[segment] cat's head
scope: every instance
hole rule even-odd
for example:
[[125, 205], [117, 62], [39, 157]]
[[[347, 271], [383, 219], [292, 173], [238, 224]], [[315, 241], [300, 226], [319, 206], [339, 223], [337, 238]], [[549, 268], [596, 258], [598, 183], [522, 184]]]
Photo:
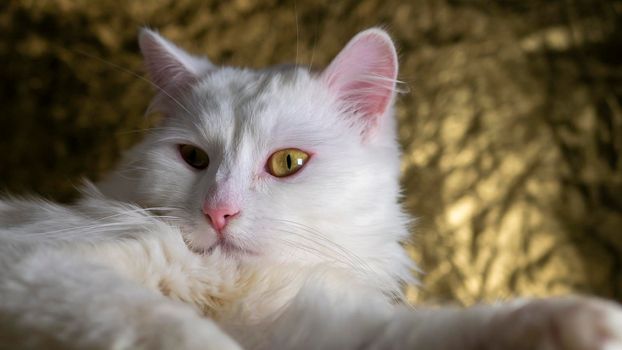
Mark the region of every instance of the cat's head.
[[151, 106], [165, 116], [160, 126], [128, 154], [120, 169], [101, 185], [104, 192], [116, 198], [133, 201], [147, 207], [168, 207], [165, 214], [178, 217], [189, 245], [195, 251], [209, 253], [218, 248], [242, 259], [266, 259], [301, 264], [334, 263], [360, 270], [372, 270], [395, 281], [409, 276], [410, 262], [400, 244], [407, 235], [407, 219], [398, 205], [399, 187], [399, 149], [396, 139], [393, 111], [398, 64], [395, 48], [389, 36], [381, 29], [369, 29], [355, 36], [324, 71], [315, 73], [298, 66], [279, 66], [258, 70], [216, 66], [207, 59], [188, 54], [153, 31], [143, 30], [140, 35], [140, 45], [149, 75], [159, 91]]

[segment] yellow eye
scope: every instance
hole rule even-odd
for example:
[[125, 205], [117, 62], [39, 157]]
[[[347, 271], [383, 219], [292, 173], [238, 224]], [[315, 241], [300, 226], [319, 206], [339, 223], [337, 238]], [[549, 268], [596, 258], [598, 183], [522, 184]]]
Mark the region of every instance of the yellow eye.
[[270, 174], [276, 177], [284, 177], [292, 175], [300, 170], [305, 164], [310, 155], [298, 149], [291, 148], [280, 150], [272, 154], [268, 160], [267, 166]]
[[207, 154], [202, 150], [196, 147], [191, 145], [184, 144], [179, 146], [179, 150], [180, 154], [186, 163], [196, 169], [202, 170], [208, 167], [209, 163], [209, 158]]

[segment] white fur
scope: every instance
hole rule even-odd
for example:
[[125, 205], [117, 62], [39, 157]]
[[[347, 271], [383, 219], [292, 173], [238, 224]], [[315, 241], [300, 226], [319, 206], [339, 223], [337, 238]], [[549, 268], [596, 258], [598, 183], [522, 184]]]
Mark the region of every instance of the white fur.
[[[382, 61], [367, 60], [364, 67], [391, 63], [390, 76], [372, 78], [384, 81], [376, 87], [365, 72], [349, 67], [337, 94], [320, 75], [299, 67], [277, 67], [259, 71], [215, 67], [209, 61], [190, 55], [149, 30], [140, 35], [150, 72], [160, 91], [152, 107], [165, 114], [164, 122], [123, 158], [121, 165], [98, 186], [86, 184], [82, 198], [70, 207], [38, 200], [8, 200], [0, 203], [0, 347], [125, 349], [125, 348], [199, 349], [353, 349], [364, 348], [471, 349], [522, 348], [516, 335], [534, 331], [533, 324], [514, 324], [513, 321], [528, 311], [544, 323], [552, 322], [565, 330], [564, 344], [586, 344], [580, 348], [619, 349], [622, 337], [617, 306], [581, 299], [526, 302], [527, 307], [513, 304], [467, 309], [412, 310], [400, 304], [402, 283], [412, 282], [413, 265], [401, 245], [408, 235], [408, 220], [399, 207], [399, 148], [396, 140], [391, 106], [397, 71], [395, 51], [387, 34], [377, 28], [361, 33], [353, 40], [372, 37], [362, 45], [349, 45], [339, 57], [356, 60], [356, 52], [347, 52], [349, 46], [363, 53], [385, 50], [369, 57], [381, 57]], [[226, 235], [237, 246], [253, 253], [221, 251], [216, 234], [201, 211], [203, 200], [234, 200], [242, 204], [240, 214], [228, 224]], [[276, 150], [295, 147], [311, 154], [308, 164], [296, 176], [275, 179], [264, 170], [267, 159]], [[210, 166], [201, 172], [187, 166], [177, 152], [177, 144], [192, 144], [208, 152]], [[343, 89], [390, 89], [390, 100], [377, 99], [370, 110], [383, 112], [377, 115], [361, 109], [365, 101], [344, 100], [343, 96], [363, 97], [367, 90], [344, 92]], [[544, 325], [532, 348], [545, 348], [556, 341]], [[339, 77], [341, 59], [331, 65], [331, 77]], [[586, 328], [594, 332], [572, 333], [575, 328]], [[370, 91], [382, 98], [387, 92]]]

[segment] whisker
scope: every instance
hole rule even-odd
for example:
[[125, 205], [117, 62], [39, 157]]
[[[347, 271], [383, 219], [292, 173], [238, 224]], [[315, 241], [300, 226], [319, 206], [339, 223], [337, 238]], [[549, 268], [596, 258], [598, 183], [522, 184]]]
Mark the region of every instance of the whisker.
[[[289, 247], [306, 252], [310, 254], [323, 259], [330, 258], [324, 253], [317, 249], [290, 240], [286, 240], [282, 238], [275, 238], [275, 240]], [[294, 252], [289, 252], [289, 256], [294, 256]], [[335, 262], [342, 262], [342, 261], [334, 259]], [[346, 266], [350, 266], [349, 264], [345, 264]]]
[[120, 131], [115, 134], [122, 135], [136, 133], [142, 133], [152, 131], [178, 131], [179, 128], [169, 127], [150, 127], [148, 128], [144, 128], [131, 130], [121, 131]]
[[[131, 210], [126, 210], [123, 212], [98, 218], [88, 218], [89, 221], [95, 223], [81, 226], [76, 226], [49, 231], [37, 232], [28, 232], [23, 234], [23, 236], [45, 236], [48, 238], [68, 237], [71, 235], [63, 235], [66, 233], [76, 232], [74, 236], [94, 233], [87, 230], [89, 230], [113, 227], [130, 227], [138, 224], [134, 223], [120, 222], [104, 223], [100, 223], [101, 221], [113, 219], [118, 217], [130, 215], [130, 214], [143, 213], [154, 210], [170, 210], [173, 208], [167, 207], [153, 207], [149, 208], [138, 208]], [[150, 212], [148, 216], [143, 217], [146, 221], [153, 219], [181, 220], [180, 217], [168, 215], [156, 215]]]
[[[292, 234], [298, 237], [303, 239], [320, 246], [332, 252], [333, 253], [337, 253], [337, 255], [348, 260], [351, 263], [348, 265], [356, 266], [356, 261], [352, 260], [350, 256], [334, 251], [331, 246], [330, 246], [326, 244], [321, 241], [314, 240], [311, 238], [296, 232], [290, 230], [280, 229], [274, 229], [276, 230], [287, 233]], [[325, 256], [327, 256], [326, 253]]]
[[[310, 229], [311, 228], [304, 230], [304, 225], [299, 224], [301, 229], [307, 233], [314, 235], [322, 240], [313, 239], [312, 238], [294, 231], [290, 230], [279, 229], [279, 231], [295, 235], [312, 243], [328, 250], [345, 260], [339, 260], [342, 262], [360, 271], [367, 272], [367, 274], [371, 273], [373, 275], [381, 275], [362, 259], [355, 254], [336, 243], [330, 240], [317, 231]], [[279, 221], [291, 224], [297, 224], [297, 223], [285, 220], [272, 219], [275, 221]]]
[[301, 250], [315, 256], [332, 263], [337, 263], [341, 264], [345, 267], [348, 267], [354, 270], [360, 277], [365, 278], [369, 278], [374, 276], [378, 276], [375, 271], [366, 269], [362, 266], [358, 265], [347, 259], [345, 260], [337, 256], [329, 255], [324, 251], [298, 241], [287, 240], [282, 237], [279, 237], [274, 239], [285, 245], [293, 248], [297, 250]]
[[[314, 35], [313, 43], [312, 46], [312, 50], [309, 64], [308, 65], [310, 71], [313, 68], [314, 54], [317, 42], [317, 35]], [[314, 33], [317, 34], [317, 21], [315, 24], [315, 29]]]
[[353, 253], [347, 249], [335, 242], [329, 239], [318, 230], [306, 225], [292, 221], [288, 220], [280, 219], [273, 219], [274, 221], [278, 221], [287, 223], [292, 225], [296, 225], [300, 227], [307, 232], [311, 234], [315, 235], [319, 237], [324, 241], [330, 243], [331, 247], [327, 247], [330, 248], [334, 247], [338, 249], [341, 253], [354, 259], [354, 261], [362, 265], [371, 270], [368, 264], [361, 258], [357, 256]]
[[170, 94], [163, 88], [157, 84], [139, 74], [138, 74], [133, 71], [116, 64], [112, 62], [86, 52], [79, 49], [71, 48], [69, 50], [76, 52], [92, 59], [97, 60], [114, 68], [120, 71], [131, 75], [149, 84], [168, 97], [174, 102], [181, 108], [189, 114], [192, 114], [181, 102]]
[[24, 233], [20, 235], [16, 235], [15, 237], [28, 236], [44, 236], [47, 238], [57, 238], [69, 236], [70, 235], [60, 235], [66, 233], [74, 233], [74, 237], [79, 234], [88, 233], [87, 229], [90, 230], [96, 228], [102, 228], [127, 227], [129, 223], [110, 223], [106, 224], [88, 225], [83, 226], [79, 226], [56, 230], [51, 231], [35, 232], [30, 232]]
[[297, 9], [297, 2], [298, 1], [294, 0], [294, 10], [296, 29], [296, 53], [295, 64], [298, 65], [299, 51], [299, 27]]

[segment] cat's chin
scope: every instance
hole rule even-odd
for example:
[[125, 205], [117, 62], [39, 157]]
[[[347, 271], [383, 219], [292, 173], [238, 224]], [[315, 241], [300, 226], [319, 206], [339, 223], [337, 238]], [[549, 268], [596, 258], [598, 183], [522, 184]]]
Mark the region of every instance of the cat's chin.
[[208, 254], [215, 253], [213, 252], [218, 251], [227, 255], [239, 257], [256, 256], [259, 254], [254, 251], [240, 247], [236, 245], [228, 240], [221, 240], [213, 245], [207, 250]]

